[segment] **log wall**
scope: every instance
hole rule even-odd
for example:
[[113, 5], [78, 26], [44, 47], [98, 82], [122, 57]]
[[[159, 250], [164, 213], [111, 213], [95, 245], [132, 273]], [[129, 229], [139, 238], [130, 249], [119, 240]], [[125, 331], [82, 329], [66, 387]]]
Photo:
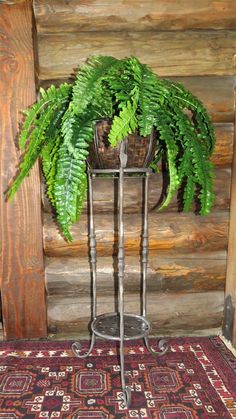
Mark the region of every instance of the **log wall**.
[[[135, 0], [110, 2], [99, 0], [88, 2], [57, 0], [34, 0], [33, 5], [36, 19], [39, 63], [38, 73], [40, 85], [46, 87], [53, 83], [58, 84], [69, 79], [77, 67], [91, 54], [110, 54], [119, 58], [129, 55], [136, 55], [139, 59], [152, 67], [159, 75], [180, 81], [203, 101], [214, 122], [217, 142], [213, 160], [216, 170], [215, 184], [216, 202], [211, 215], [204, 217], [180, 213], [176, 197], [165, 211], [159, 214], [155, 209], [162, 189], [162, 174], [151, 176], [149, 204], [150, 228], [150, 255], [148, 269], [149, 312], [154, 334], [203, 334], [218, 333], [222, 327], [226, 270], [231, 176], [234, 129], [234, 87], [236, 83], [235, 62], [236, 46], [236, 5], [234, 0], [216, 1], [171, 0], [149, 1]], [[76, 240], [69, 244], [62, 239], [53, 220], [45, 195], [43, 199], [44, 217], [44, 248], [46, 256], [46, 273], [48, 296], [48, 328], [53, 337], [87, 333], [87, 325], [90, 315], [90, 270], [88, 262], [87, 235], [87, 212], [86, 207], [79, 223], [72, 229]], [[117, 201], [116, 187], [110, 179], [95, 179], [95, 220], [97, 229], [99, 294], [99, 312], [105, 307], [112, 310], [112, 298], [117, 285], [116, 245], [117, 237], [117, 218], [113, 208]], [[125, 181], [126, 270], [126, 304], [129, 312], [139, 310], [139, 289], [140, 265], [139, 261], [141, 224], [141, 184], [136, 180]]]

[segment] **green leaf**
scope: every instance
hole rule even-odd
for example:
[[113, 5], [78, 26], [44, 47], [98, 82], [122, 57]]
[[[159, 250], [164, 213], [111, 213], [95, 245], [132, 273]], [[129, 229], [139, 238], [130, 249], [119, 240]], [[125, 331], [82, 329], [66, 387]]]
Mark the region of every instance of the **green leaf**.
[[94, 56], [89, 59], [87, 63], [81, 66], [80, 70], [77, 75], [73, 88], [73, 96], [71, 104], [72, 109], [75, 114], [79, 115], [84, 113], [87, 107], [94, 98], [94, 93], [96, 90], [97, 86], [105, 76], [109, 69], [114, 67], [119, 61], [113, 57], [109, 56]]
[[165, 154], [166, 152], [169, 174], [169, 183], [167, 195], [159, 210], [166, 208], [170, 202], [175, 192], [179, 186], [179, 181], [177, 169], [176, 163], [177, 165], [176, 159], [177, 161], [178, 148], [174, 140], [174, 135], [169, 123], [169, 117], [167, 113], [166, 114], [162, 113], [161, 115], [159, 112], [159, 117], [156, 123], [156, 127], [160, 134], [160, 145], [165, 148]]
[[108, 137], [111, 144], [114, 148], [120, 141], [124, 140], [127, 135], [132, 133], [136, 131], [137, 126], [137, 122], [136, 113], [138, 96], [139, 92], [136, 87], [133, 92], [132, 99], [125, 104], [119, 114], [120, 115], [114, 117], [110, 132]]
[[73, 240], [69, 229], [72, 224], [78, 220], [81, 212], [86, 195], [87, 185], [86, 166], [86, 162], [82, 160], [80, 161], [69, 153], [67, 147], [63, 144], [60, 148], [57, 163], [53, 193], [57, 215], [57, 220], [65, 237], [69, 241]]
[[[15, 179], [7, 192], [8, 199], [12, 199], [24, 179], [29, 173], [30, 170], [41, 153], [46, 143], [50, 143], [57, 135], [61, 120], [68, 105], [69, 96], [68, 96], [71, 89], [69, 85], [63, 84], [60, 88], [56, 89], [53, 85], [47, 92], [43, 91], [43, 96], [39, 106], [33, 105], [32, 112], [29, 112], [28, 117], [25, 122], [19, 141], [21, 141], [21, 146], [25, 148], [25, 154], [23, 155], [23, 159], [19, 166], [19, 170]], [[24, 140], [29, 137], [28, 143]], [[30, 123], [31, 125], [31, 130], [29, 134]], [[33, 121], [34, 121], [34, 125], [32, 126]]]
[[21, 150], [25, 149], [27, 142], [30, 138], [30, 134], [33, 129], [34, 131], [34, 124], [36, 124], [38, 119], [42, 117], [47, 108], [55, 105], [56, 103], [58, 108], [62, 107], [61, 106], [61, 100], [64, 103], [68, 103], [72, 90], [72, 86], [64, 82], [58, 89], [53, 85], [46, 91], [42, 88], [40, 88], [41, 99], [24, 112], [25, 116], [25, 120], [23, 124], [19, 138], [19, 146]]

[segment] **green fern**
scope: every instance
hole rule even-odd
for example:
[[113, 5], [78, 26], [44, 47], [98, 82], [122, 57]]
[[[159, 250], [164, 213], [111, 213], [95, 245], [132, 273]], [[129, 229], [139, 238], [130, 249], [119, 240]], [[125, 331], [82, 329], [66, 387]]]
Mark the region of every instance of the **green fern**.
[[122, 108], [118, 116], [114, 116], [114, 117], [111, 129], [109, 133], [109, 140], [112, 146], [114, 147], [121, 141], [129, 134], [136, 131], [137, 125], [138, 127], [136, 113], [137, 108], [139, 91], [135, 85], [132, 93], [131, 100], [126, 103]]
[[38, 104], [33, 105], [31, 109], [26, 112], [26, 117], [19, 140], [20, 148], [25, 150], [22, 163], [20, 163], [18, 175], [8, 190], [8, 198], [11, 199], [14, 195], [27, 175], [37, 159], [40, 155], [45, 145], [50, 139], [53, 134], [54, 137], [60, 126], [60, 122], [63, 114], [68, 105], [72, 87], [65, 83], [61, 85], [57, 90], [53, 85], [45, 92], [42, 88], [41, 91], [42, 98]]
[[60, 146], [62, 142], [62, 138], [59, 134], [57, 138], [53, 138], [53, 141], [43, 148], [41, 155], [42, 155], [42, 165], [45, 178], [47, 186], [47, 194], [53, 207], [55, 208], [55, 202], [54, 189], [55, 179], [57, 167], [57, 163], [59, 156], [59, 152]]
[[71, 103], [71, 107], [73, 108], [73, 112], [78, 115], [83, 114], [93, 98], [94, 98], [94, 92], [98, 84], [110, 68], [114, 68], [114, 67], [118, 60], [113, 57], [107, 56], [94, 56], [89, 59], [87, 63], [83, 65], [77, 75], [73, 88], [73, 97]]
[[39, 120], [35, 122], [35, 126], [32, 132], [30, 137], [31, 141], [27, 149], [22, 162], [19, 166], [19, 172], [17, 177], [13, 183], [8, 191], [8, 195], [9, 199], [12, 199], [22, 182], [27, 175], [41, 153], [42, 149], [45, 144], [47, 137], [45, 136], [45, 132], [50, 122], [52, 114], [54, 113], [54, 109], [52, 107], [48, 107], [44, 114]]
[[85, 171], [85, 165], [80, 163], [73, 157], [69, 153], [64, 143], [59, 150], [59, 155], [57, 161], [57, 168], [55, 176], [55, 180], [53, 190], [53, 194], [55, 201], [55, 207], [57, 214], [57, 220], [66, 239], [70, 241], [73, 239], [69, 230], [70, 225], [77, 220], [77, 196], [79, 188], [81, 182], [83, 185], [84, 176], [79, 174], [83, 167]]
[[196, 190], [195, 184], [195, 180], [193, 175], [191, 171], [189, 175], [186, 179], [186, 184], [184, 188], [183, 200], [184, 202], [183, 210], [184, 212], [188, 212], [190, 210], [195, 194], [195, 188]]
[[215, 144], [215, 137], [212, 125], [208, 114], [206, 110], [203, 106], [199, 99], [195, 97], [192, 93], [185, 89], [182, 84], [178, 83], [168, 82], [170, 83], [170, 87], [173, 93], [174, 97], [178, 104], [182, 104], [183, 109], [185, 108], [191, 110], [194, 116], [193, 121], [195, 129], [199, 134], [199, 139], [209, 152], [209, 156], [213, 152]]
[[[169, 175], [169, 180], [170, 178], [167, 196], [159, 209], [161, 210], [167, 207], [179, 185], [178, 170], [177, 172], [176, 161], [178, 153], [178, 149], [177, 145], [174, 140], [174, 134], [171, 128], [170, 119], [169, 115], [166, 113], [159, 113], [158, 119], [155, 123], [155, 126], [160, 134], [160, 145], [165, 148], [165, 153], [167, 158]], [[161, 145], [163, 141], [164, 145]]]
[[91, 124], [90, 120], [85, 119], [81, 120], [77, 116], [74, 120], [71, 126], [72, 119], [69, 120], [69, 127], [67, 124], [68, 120], [64, 120], [62, 128], [62, 133], [64, 141], [59, 150], [56, 165], [56, 170], [52, 192], [54, 199], [54, 205], [56, 210], [58, 222], [65, 237], [70, 241], [72, 237], [69, 231], [69, 227], [79, 219], [83, 206], [87, 191], [86, 161], [88, 154], [88, 148], [93, 136], [93, 127]]
[[169, 174], [169, 184], [166, 197], [160, 209], [165, 208], [179, 187], [183, 187], [183, 211], [189, 211], [196, 197], [200, 204], [200, 214], [207, 214], [212, 207], [214, 199], [213, 184], [213, 169], [210, 158], [214, 149], [215, 139], [212, 125], [206, 110], [201, 102], [181, 84], [160, 78], [147, 66], [143, 64], [135, 57], [124, 58], [120, 60], [110, 56], [92, 56], [79, 70], [73, 84], [64, 83], [59, 87], [51, 86], [48, 90], [40, 89], [40, 100], [25, 112], [25, 118], [19, 138], [20, 149], [24, 152], [17, 176], [8, 191], [8, 197], [13, 196], [39, 156], [42, 158], [42, 166], [47, 186], [47, 192], [50, 200], [55, 209], [58, 223], [66, 240], [72, 240], [70, 228], [80, 217], [87, 191], [86, 161], [96, 122], [102, 118], [113, 120], [108, 139], [113, 148], [131, 133], [138, 132], [141, 136], [146, 136], [156, 129], [157, 143], [155, 154], [150, 167], [154, 170], [158, 169], [159, 161], [165, 158]]
[[140, 110], [140, 114], [138, 118], [138, 122], [141, 135], [146, 136], [150, 134], [157, 118], [157, 114], [159, 109], [163, 109], [165, 102], [165, 95], [167, 95], [167, 90], [164, 82], [155, 75], [147, 66], [143, 65], [142, 68], [142, 80], [140, 86], [139, 102]]

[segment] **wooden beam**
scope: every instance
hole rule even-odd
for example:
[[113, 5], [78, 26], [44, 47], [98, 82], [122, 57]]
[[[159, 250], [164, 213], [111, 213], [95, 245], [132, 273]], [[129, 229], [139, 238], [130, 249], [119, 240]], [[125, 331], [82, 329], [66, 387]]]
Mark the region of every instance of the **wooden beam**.
[[28, 0], [15, 5], [0, 4], [0, 18], [1, 36], [0, 40], [1, 58], [0, 96], [1, 108], [1, 142], [0, 157], [2, 178], [1, 189], [1, 238], [2, 248], [1, 271], [1, 293], [4, 335], [4, 339], [41, 338], [46, 336], [46, 316], [45, 293], [41, 214], [40, 199], [40, 187], [38, 166], [35, 167], [12, 203], [5, 202], [3, 196], [10, 179], [14, 176], [19, 157], [15, 143], [18, 127], [20, 111], [35, 101], [35, 83], [32, 35], [32, 15], [31, 2]]
[[1, 0], [2, 3], [6, 5], [14, 5], [18, 4], [23, 3], [26, 1], [24, 0]]
[[[210, 292], [188, 293], [162, 293], [148, 293], [147, 317], [151, 321], [152, 329], [152, 334], [161, 336], [166, 335], [174, 331], [176, 335], [180, 331], [184, 334], [193, 333], [202, 330], [209, 330], [213, 328], [217, 328], [216, 333], [220, 332], [223, 314], [224, 291], [208, 291]], [[49, 333], [67, 333], [67, 335], [77, 331], [78, 335], [88, 335], [88, 325], [91, 320], [91, 311], [90, 304], [92, 299], [88, 296], [74, 295], [73, 297], [57, 296], [48, 296], [48, 321]], [[136, 314], [139, 313], [140, 299], [139, 293], [133, 294], [126, 295], [125, 304], [125, 308], [127, 312]], [[101, 295], [98, 299], [98, 315], [105, 312], [110, 312], [114, 310], [114, 302], [111, 295]]]
[[224, 76], [235, 75], [235, 70], [233, 58], [235, 53], [236, 31], [231, 30], [227, 31], [196, 31], [177, 32], [168, 31], [158, 32], [100, 32], [62, 33], [51, 34], [38, 37], [39, 64], [39, 76], [40, 80], [63, 78], [67, 77], [74, 73], [75, 69], [85, 61], [88, 56], [96, 54], [112, 55], [118, 58], [134, 55], [144, 63], [150, 66], [159, 76], [194, 76], [213, 75]]
[[[225, 287], [226, 267], [226, 252], [222, 251], [198, 253], [174, 255], [167, 251], [160, 252], [151, 252], [148, 257], [147, 278], [148, 290], [153, 293], [168, 292], [184, 292], [192, 293], [212, 291], [224, 291]], [[78, 295], [89, 298], [91, 286], [91, 269], [88, 258], [66, 257], [57, 258], [50, 257], [45, 260], [45, 271], [48, 295], [53, 296], [57, 295], [66, 297]], [[97, 294], [101, 296], [104, 295], [113, 295], [117, 278], [118, 268], [117, 258], [111, 256], [103, 257], [97, 259]], [[125, 276], [124, 287], [127, 294], [138, 292], [140, 285], [141, 270], [140, 257], [137, 252], [137, 255], [129, 256], [125, 256]]]
[[[224, 211], [214, 212], [207, 216], [197, 216], [192, 213], [187, 214], [172, 212], [166, 212], [158, 213], [154, 211], [149, 214], [149, 247], [150, 251], [173, 250], [176, 254], [196, 252], [202, 253], [210, 251], [226, 250], [227, 246], [228, 218], [228, 210]], [[47, 256], [88, 256], [88, 220], [86, 214], [82, 214], [79, 222], [73, 226], [71, 230], [74, 237], [74, 241], [69, 243], [64, 240], [59, 233], [58, 229], [50, 214], [45, 214], [44, 219], [44, 239], [45, 243], [44, 248]], [[95, 214], [95, 222], [97, 242], [97, 250], [99, 256], [108, 256], [114, 253], [114, 240], [117, 245], [117, 235], [114, 229], [117, 230], [117, 220], [113, 213]], [[138, 254], [140, 250], [141, 219], [140, 214], [125, 214], [124, 218], [125, 232], [125, 251], [127, 255]]]
[[[229, 232], [228, 249], [227, 268], [225, 297], [225, 314], [223, 331], [225, 336], [232, 341], [233, 344], [236, 348], [236, 119], [235, 117], [234, 146], [233, 161], [232, 166], [231, 189], [231, 198], [230, 213]], [[236, 108], [236, 89], [235, 91], [235, 110]]]
[[121, 0], [112, 1], [102, 0], [85, 1], [71, 0], [42, 0], [35, 0], [33, 1], [38, 33], [89, 31], [123, 31], [128, 30], [132, 31], [159, 30], [213, 29], [236, 29], [236, 9], [234, 0], [215, 1], [195, 0], [155, 0], [131, 0], [127, 1]]
[[214, 124], [214, 128], [216, 139], [216, 143], [214, 152], [211, 159], [215, 166], [218, 167], [226, 166], [230, 167], [232, 163], [233, 151], [234, 124]]

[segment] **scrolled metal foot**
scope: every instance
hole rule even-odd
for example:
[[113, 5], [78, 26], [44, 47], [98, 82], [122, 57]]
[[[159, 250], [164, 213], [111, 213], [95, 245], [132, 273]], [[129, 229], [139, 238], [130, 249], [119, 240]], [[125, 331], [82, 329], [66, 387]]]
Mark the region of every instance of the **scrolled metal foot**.
[[131, 391], [130, 387], [126, 386], [123, 389], [122, 399], [124, 400], [122, 400], [124, 404], [123, 408], [124, 407], [129, 408], [131, 403]]
[[93, 333], [91, 340], [90, 346], [87, 352], [81, 354], [82, 348], [82, 346], [80, 342], [78, 341], [73, 343], [71, 347], [72, 351], [76, 357], [81, 358], [86, 358], [92, 351], [94, 344], [95, 340], [95, 336]]
[[145, 344], [150, 353], [152, 353], [154, 355], [161, 356], [165, 354], [168, 350], [169, 347], [167, 341], [164, 339], [160, 339], [158, 343], [158, 345], [159, 351], [157, 351], [150, 346], [149, 342], [147, 337], [144, 337]]

